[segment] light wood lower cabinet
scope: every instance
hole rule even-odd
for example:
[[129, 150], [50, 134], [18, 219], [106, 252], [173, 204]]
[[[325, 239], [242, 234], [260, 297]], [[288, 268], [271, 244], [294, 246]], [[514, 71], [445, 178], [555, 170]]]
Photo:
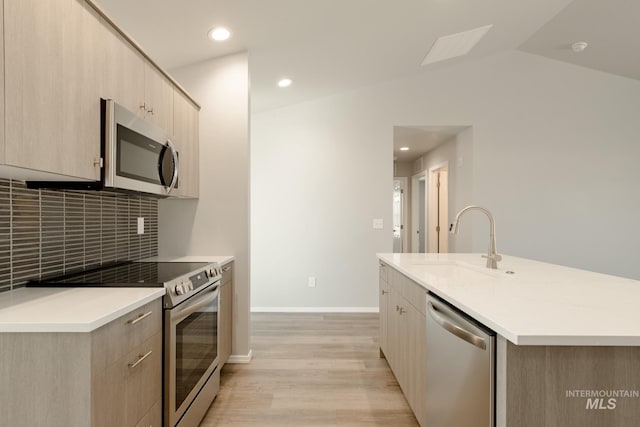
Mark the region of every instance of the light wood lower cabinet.
[[162, 309], [160, 300], [156, 300], [117, 319], [90, 333], [0, 333], [0, 401], [3, 409], [0, 413], [0, 426], [94, 427], [111, 427], [160, 426], [162, 382]]
[[425, 426], [425, 422], [426, 354], [426, 290], [398, 272], [381, 262], [380, 269], [380, 336], [381, 350], [388, 362], [404, 394], [420, 425]]
[[233, 308], [233, 262], [223, 266], [223, 271], [220, 294], [220, 323], [219, 328], [220, 366], [222, 366], [228, 359], [232, 351], [232, 340]]

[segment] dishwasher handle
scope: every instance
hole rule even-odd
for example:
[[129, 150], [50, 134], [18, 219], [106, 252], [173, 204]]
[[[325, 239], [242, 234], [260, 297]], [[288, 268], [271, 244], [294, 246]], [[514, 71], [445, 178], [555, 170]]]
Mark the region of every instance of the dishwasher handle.
[[445, 314], [429, 301], [427, 304], [427, 309], [431, 317], [442, 327], [454, 335], [475, 346], [483, 350], [487, 348], [485, 339], [447, 320]]

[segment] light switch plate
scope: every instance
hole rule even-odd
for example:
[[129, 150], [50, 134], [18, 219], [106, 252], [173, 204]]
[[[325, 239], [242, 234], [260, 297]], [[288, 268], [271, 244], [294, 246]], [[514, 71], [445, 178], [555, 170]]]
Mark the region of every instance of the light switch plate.
[[373, 229], [383, 229], [383, 219], [373, 219]]
[[145, 230], [144, 229], [144, 217], [138, 217], [137, 220], [137, 234], [139, 235], [144, 234]]

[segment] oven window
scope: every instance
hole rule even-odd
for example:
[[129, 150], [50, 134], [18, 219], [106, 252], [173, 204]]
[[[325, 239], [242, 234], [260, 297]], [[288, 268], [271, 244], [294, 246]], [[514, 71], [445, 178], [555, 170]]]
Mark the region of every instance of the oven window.
[[194, 389], [198, 382], [217, 357], [217, 322], [218, 298], [215, 298], [210, 304], [179, 322], [176, 326], [176, 397], [175, 408], [180, 407], [190, 392]]

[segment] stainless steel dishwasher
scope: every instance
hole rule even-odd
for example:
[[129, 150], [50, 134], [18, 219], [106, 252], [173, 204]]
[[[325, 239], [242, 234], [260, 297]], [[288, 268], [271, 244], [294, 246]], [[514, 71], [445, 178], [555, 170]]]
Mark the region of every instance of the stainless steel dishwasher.
[[495, 333], [430, 292], [427, 296], [426, 337], [427, 346], [426, 355], [426, 422], [429, 427], [494, 427], [495, 420]]

